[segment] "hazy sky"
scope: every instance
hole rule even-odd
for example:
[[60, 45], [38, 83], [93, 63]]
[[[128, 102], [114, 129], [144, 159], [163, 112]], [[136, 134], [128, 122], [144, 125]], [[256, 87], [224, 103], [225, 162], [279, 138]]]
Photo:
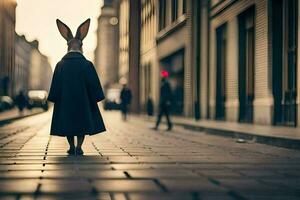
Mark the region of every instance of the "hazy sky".
[[42, 53], [43, 53], [49, 57], [52, 67], [55, 67], [55, 65], [67, 51], [66, 41], [62, 37], [58, 31], [55, 20], [58, 18], [68, 25], [72, 31], [74, 36], [79, 25], [88, 18], [91, 18], [91, 24], [89, 32], [83, 43], [83, 48], [84, 54], [88, 59], [93, 59], [93, 52], [96, 46], [96, 41], [97, 19], [100, 13], [100, 9], [102, 5], [102, 0], [17, 0], [16, 19], [16, 32], [21, 35], [22, 34], [26, 35], [27, 40], [31, 41], [35, 39], [39, 39], [39, 47]]

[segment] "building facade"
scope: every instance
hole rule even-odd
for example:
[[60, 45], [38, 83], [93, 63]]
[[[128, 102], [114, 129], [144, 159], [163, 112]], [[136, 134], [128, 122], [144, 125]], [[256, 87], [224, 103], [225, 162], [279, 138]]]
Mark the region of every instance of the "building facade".
[[[272, 125], [281, 125], [296, 126], [298, 123], [298, 112], [299, 92], [298, 69], [299, 65], [297, 59], [299, 53], [298, 42], [299, 3], [295, 0], [287, 1], [280, 0], [278, 1], [258, 0], [236, 1], [227, 0], [221, 1], [210, 1], [209, 10], [209, 26], [202, 28], [207, 28], [209, 33], [208, 56], [209, 61], [207, 65], [200, 66], [210, 73], [208, 73], [208, 80], [203, 88], [207, 88], [204, 94], [208, 95], [208, 99], [203, 97], [202, 107], [208, 104], [206, 117], [210, 119], [224, 120], [249, 123]], [[206, 113], [202, 113], [203, 118]]]
[[255, 0], [205, 0], [201, 1], [183, 0], [166, 1], [162, 0], [142, 0], [141, 15], [140, 85], [141, 110], [145, 108], [145, 102], [150, 97], [154, 102], [154, 106], [158, 104], [159, 79], [161, 71], [167, 71], [176, 101], [173, 102], [175, 114], [200, 119], [222, 120], [237, 122], [270, 125], [278, 125], [295, 126], [299, 125], [299, 88], [300, 65], [297, 59], [299, 55], [299, 25], [300, 21], [299, 14], [300, 3], [296, 0], [285, 1]]
[[159, 71], [167, 71], [169, 74], [169, 79], [173, 92], [173, 113], [186, 116], [193, 116], [194, 110], [194, 93], [193, 76], [194, 70], [192, 40], [192, 7], [193, 1], [179, 0], [171, 1], [164, 0], [158, 1], [159, 5], [158, 14], [158, 33], [156, 37], [157, 47], [157, 55], [159, 63]]
[[151, 98], [156, 108], [157, 108], [159, 101], [160, 75], [161, 71], [166, 71], [169, 76], [168, 78], [173, 91], [173, 107], [172, 112], [177, 115], [192, 116], [195, 114], [195, 87], [194, 78], [195, 74], [194, 49], [193, 39], [194, 35], [193, 25], [194, 15], [193, 7], [198, 1], [184, 0], [176, 0], [172, 1], [164, 0], [142, 0], [141, 17], [142, 17], [141, 28], [141, 46], [140, 53], [141, 57], [140, 70], [141, 84], [140, 92], [141, 107], [144, 108], [148, 99]]
[[32, 50], [30, 58], [29, 82], [29, 86], [28, 86], [30, 90], [44, 90], [49, 91], [52, 78], [52, 69], [47, 57], [47, 56], [43, 55], [39, 50], [39, 44], [37, 40], [35, 40], [31, 42]]
[[119, 78], [123, 78], [128, 80], [129, 68], [129, 11], [129, 7], [130, 3], [129, 0], [120, 0], [119, 5], [120, 3], [119, 9], [120, 7], [119, 22]]
[[143, 0], [141, 6], [141, 35], [140, 58], [140, 105], [142, 111], [146, 111], [148, 98], [157, 103], [159, 99], [158, 95], [159, 71], [158, 66], [159, 66], [157, 58], [157, 53], [156, 36], [158, 31], [157, 18], [157, 13], [158, 5], [155, 0]]
[[120, 36], [119, 57], [119, 74], [120, 80], [126, 80], [130, 89], [132, 94], [131, 111], [134, 112], [139, 112], [140, 110], [140, 50], [141, 14], [141, 1], [131, 0], [120, 0], [120, 20], [119, 18], [120, 25], [119, 38]]
[[101, 77], [101, 81], [104, 88], [105, 89], [118, 82], [119, 80], [119, 72], [118, 68], [119, 64], [119, 27], [118, 23], [119, 17], [119, 5], [117, 1], [105, 0], [103, 6], [101, 9], [101, 14], [98, 19], [97, 43], [97, 47], [95, 51], [95, 64], [97, 71]]
[[13, 97], [17, 94], [21, 91], [22, 91], [26, 94], [27, 94], [29, 87], [30, 57], [31, 59], [32, 48], [31, 44], [27, 41], [24, 35], [20, 36], [17, 33], [15, 36], [15, 61], [14, 80]]
[[15, 34], [15, 16], [16, 4], [15, 0], [0, 0], [0, 95], [13, 95], [14, 73], [14, 65], [15, 57], [14, 59], [15, 51], [14, 46], [15, 38], [14, 40]]

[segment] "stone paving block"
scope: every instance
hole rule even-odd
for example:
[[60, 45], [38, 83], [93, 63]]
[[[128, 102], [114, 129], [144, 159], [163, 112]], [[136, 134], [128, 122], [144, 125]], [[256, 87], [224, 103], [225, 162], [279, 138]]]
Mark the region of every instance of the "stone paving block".
[[22, 171], [11, 171], [5, 172], [1, 171], [0, 174], [0, 179], [17, 179], [15, 178], [20, 179], [37, 179], [41, 177], [42, 176], [42, 172], [40, 171], [31, 171], [27, 170], [26, 172]]
[[168, 169], [172, 170], [173, 168], [173, 170], [177, 169], [181, 170], [179, 169], [185, 169], [191, 171], [193, 170], [191, 169], [187, 169], [184, 167], [180, 165], [182, 164], [178, 163], [169, 163], [171, 164], [167, 163], [148, 163], [143, 165], [148, 165], [150, 167], [154, 169]]
[[58, 182], [48, 183], [42, 183], [39, 192], [43, 194], [48, 194], [55, 193], [53, 194], [66, 193], [73, 193], [71, 194], [80, 193], [88, 193], [92, 192], [92, 188], [90, 184], [85, 182], [79, 182], [75, 181], [63, 182], [61, 184], [59, 180]]
[[210, 158], [206, 156], [168, 156], [169, 160], [175, 162], [182, 162], [191, 163], [195, 163], [199, 162], [197, 163], [205, 162], [210, 160]]
[[108, 160], [109, 162], [113, 164], [118, 163], [138, 163], [139, 161], [135, 158], [131, 157], [115, 158], [110, 156]]
[[0, 171], [9, 171], [7, 170], [15, 171], [19, 170], [21, 171], [25, 171], [27, 170], [32, 171], [36, 170], [41, 171], [43, 169], [43, 165], [41, 164], [35, 164], [31, 165], [0, 165]]
[[45, 147], [40, 145], [39, 143], [39, 145], [35, 145], [35, 146], [30, 145], [30, 147], [23, 147], [21, 153], [23, 151], [27, 152], [25, 151], [29, 152], [27, 151], [33, 151], [37, 152], [38, 150], [39, 152], [43, 151], [41, 152], [45, 151]]
[[9, 159], [13, 160], [18, 161], [20, 160], [21, 161], [26, 160], [30, 161], [35, 160], [33, 161], [38, 160], [42, 160], [44, 159], [44, 155], [42, 156], [18, 156], [10, 158], [7, 159], [11, 160]]
[[206, 196], [208, 195], [201, 195], [200, 193], [201, 200], [237, 200], [238, 198], [227, 195], [229, 194], [219, 195], [220, 196], [216, 195], [212, 195]]
[[125, 152], [99, 152], [104, 156], [128, 156], [129, 154]]
[[253, 170], [258, 169], [258, 166], [256, 165], [254, 165], [250, 163], [249, 164], [247, 163], [239, 164], [241, 163], [233, 163], [235, 164], [230, 163], [226, 163], [221, 165], [224, 166], [226, 168], [237, 170]]
[[47, 157], [53, 157], [51, 156], [56, 157], [65, 157], [69, 155], [65, 152], [47, 152]]
[[16, 155], [17, 156], [23, 157], [23, 156], [27, 158], [29, 158], [25, 156], [30, 156], [28, 157], [33, 156], [44, 156], [45, 154], [45, 152], [21, 152]]
[[125, 152], [121, 149], [119, 148], [115, 148], [117, 149], [99, 149], [99, 152], [102, 153], [123, 153]]
[[[7, 158], [11, 158], [16, 156], [16, 154], [14, 153], [5, 153], [3, 154], [4, 153], [0, 154], [0, 159], [5, 158], [3, 159]], [[1, 145], [0, 144], [0, 146], [1, 146]]]
[[3, 200], [16, 200], [17, 199], [17, 195], [1, 195], [0, 193], [0, 199]]
[[37, 190], [38, 182], [33, 180], [0, 180], [0, 194], [32, 194]]
[[282, 179], [282, 178], [277, 179], [274, 178], [270, 179], [260, 179], [261, 182], [265, 183], [270, 186], [275, 186], [281, 188], [287, 188], [291, 189], [300, 190], [300, 179], [298, 178], [286, 178]]
[[247, 199], [252, 200], [299, 200], [299, 196], [285, 195], [274, 195], [271, 193], [267, 196], [246, 196]]
[[70, 157], [77, 162], [87, 162], [91, 161], [92, 162], [96, 161], [97, 162], [99, 160], [106, 160], [106, 157], [102, 157], [102, 156], [98, 154], [99, 155], [89, 156], [68, 156], [66, 157]]
[[130, 200], [195, 200], [195, 198], [191, 195], [193, 194], [185, 193], [158, 193], [140, 194], [130, 194], [129, 192], [129, 196]]
[[133, 163], [127, 164], [129, 163], [124, 163], [122, 164], [111, 164], [111, 166], [115, 169], [120, 170], [124, 170], [129, 169], [127, 170], [134, 169], [140, 169], [151, 168], [151, 166], [146, 164], [139, 164]]
[[14, 161], [10, 160], [1, 160], [0, 158], [0, 165], [9, 165], [18, 164]]
[[113, 193], [112, 195], [114, 200], [127, 200], [128, 199], [125, 195], [124, 193]]
[[239, 193], [245, 195], [250, 195], [248, 194], [260, 196], [265, 195], [271, 195], [269, 194], [276, 195], [282, 195], [287, 194], [291, 195], [292, 190], [288, 190], [285, 188], [276, 187], [275, 185], [270, 186], [259, 182], [255, 180], [247, 179], [218, 179], [218, 180], [221, 184], [223, 186]]
[[137, 158], [139, 162], [150, 163], [176, 163], [168, 158], [169, 157], [164, 156], [137, 156]]
[[87, 163], [104, 163], [108, 162], [107, 159], [108, 158], [100, 155], [96, 155], [98, 156], [76, 156], [75, 161], [78, 163], [84, 164]]
[[79, 164], [74, 164], [77, 169], [80, 170], [104, 170], [113, 169], [111, 164], [104, 164], [106, 163], [98, 164], [81, 164], [77, 163]]
[[43, 169], [46, 170], [61, 170], [72, 169], [76, 168], [76, 165], [73, 163], [66, 164], [62, 164], [58, 163], [59, 164], [45, 164]]
[[242, 178], [243, 176], [243, 175], [237, 172], [235, 172], [231, 170], [218, 170], [214, 169], [210, 170], [204, 169], [206, 170], [195, 170], [195, 172], [207, 177], [216, 178]]
[[78, 178], [78, 173], [77, 175], [76, 171], [72, 170], [52, 170], [50, 171], [45, 171], [42, 173], [42, 177], [45, 178], [59, 179], [66, 178], [73, 179]]
[[221, 164], [211, 163], [207, 164], [209, 163], [182, 163], [179, 165], [185, 168], [196, 169], [202, 169], [200, 170], [205, 169], [203, 170], [207, 169], [211, 170], [214, 169], [219, 170], [223, 170], [227, 168], [225, 166]]
[[169, 191], [174, 192], [178, 191], [193, 192], [201, 192], [201, 194], [206, 194], [223, 195], [227, 193], [227, 190], [214, 184], [203, 178], [188, 178], [190, 179], [184, 178], [186, 179], [159, 179], [159, 180]]
[[53, 162], [66, 163], [70, 163], [70, 162], [72, 163], [77, 160], [76, 156], [46, 156], [47, 163], [48, 162]]
[[83, 178], [95, 179], [108, 178], [112, 179], [119, 178], [126, 178], [126, 176], [123, 171], [115, 170], [92, 170], [94, 171], [88, 170], [90, 171], [84, 170], [80, 170], [75, 174]]
[[285, 176], [281, 174], [277, 173], [275, 172], [277, 171], [263, 170], [236, 170], [240, 173], [248, 177], [263, 178], [285, 178]]
[[44, 160], [30, 160], [24, 159], [26, 160], [12, 160], [2, 163], [5, 164], [22, 164], [26, 165], [37, 164], [42, 164], [47, 162]]
[[191, 171], [185, 170], [177, 170], [171, 169], [173, 170], [165, 169], [166, 170], [158, 169], [149, 169], [147, 170], [127, 170], [127, 171], [131, 177], [136, 178], [170, 178], [191, 177], [196, 177], [197, 175]]
[[157, 192], [162, 190], [151, 180], [100, 180], [98, 181], [93, 181], [92, 183], [97, 190], [97, 191], [102, 192]]
[[14, 151], [20, 154], [28, 154], [26, 155], [34, 154], [32, 155], [37, 154], [45, 154], [45, 149], [37, 150], [27, 150], [29, 149], [25, 150], [23, 148], [17, 151]]
[[[97, 195], [92, 195], [88, 193], [74, 193], [76, 194], [68, 193], [56, 193], [58, 194], [53, 193], [47, 194], [39, 194], [34, 196], [26, 195], [22, 195], [20, 198], [20, 200], [93, 200], [97, 199], [98, 200]], [[103, 194], [99, 194], [99, 199], [102, 200], [111, 200], [111, 197], [110, 199], [109, 194], [106, 194], [106, 198]]]
[[295, 177], [300, 178], [300, 171], [299, 170], [291, 169], [290, 170], [282, 171], [278, 171], [278, 173], [282, 174], [289, 177]]
[[132, 156], [136, 156], [134, 157], [141, 156], [152, 156], [156, 155], [157, 156], [161, 156], [156, 153], [152, 152], [129, 152], [127, 153], [131, 155]]
[[53, 160], [49, 159], [51, 160], [44, 160], [43, 163], [46, 164], [74, 164], [74, 160], [70, 159], [59, 159], [61, 160], [57, 159]]

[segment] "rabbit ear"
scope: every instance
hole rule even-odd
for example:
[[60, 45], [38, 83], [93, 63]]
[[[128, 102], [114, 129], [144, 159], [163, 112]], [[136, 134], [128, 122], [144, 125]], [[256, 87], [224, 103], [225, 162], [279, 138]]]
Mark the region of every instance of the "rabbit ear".
[[90, 24], [90, 19], [88, 19], [80, 25], [77, 30], [75, 38], [80, 40], [82, 41], [86, 36], [88, 32]]
[[68, 41], [72, 39], [73, 37], [72, 33], [69, 27], [61, 21], [58, 18], [56, 21], [58, 29], [59, 29], [59, 31], [64, 38]]

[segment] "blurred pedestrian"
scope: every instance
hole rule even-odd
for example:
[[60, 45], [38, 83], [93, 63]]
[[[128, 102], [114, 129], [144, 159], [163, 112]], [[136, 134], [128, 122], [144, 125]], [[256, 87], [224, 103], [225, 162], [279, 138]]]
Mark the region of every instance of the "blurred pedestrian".
[[160, 95], [159, 108], [159, 113], [157, 118], [156, 125], [153, 129], [157, 130], [161, 121], [162, 116], [165, 115], [167, 120], [167, 124], [168, 126], [167, 131], [169, 131], [172, 129], [172, 125], [173, 126], [171, 121], [170, 118], [171, 100], [172, 94], [170, 85], [167, 80], [166, 77], [163, 77], [161, 81]]
[[147, 104], [147, 115], [149, 116], [153, 116], [153, 102], [151, 98], [152, 97], [148, 97]]
[[132, 96], [131, 91], [127, 86], [126, 84], [123, 84], [123, 88], [122, 88], [120, 96], [121, 102], [121, 108], [122, 118], [125, 122], [127, 119], [127, 114], [129, 110], [129, 107], [131, 102]]
[[[103, 92], [100, 82], [93, 64], [83, 56], [82, 45], [82, 41], [87, 35], [90, 23], [90, 18], [79, 26], [75, 37], [74, 38], [70, 29], [70, 28], [59, 20], [57, 20], [57, 26], [62, 36], [67, 40], [68, 48], [68, 52], [56, 66], [54, 73], [48, 98], [48, 100], [54, 102], [54, 108], [51, 127], [51, 135], [62, 136], [66, 136], [70, 147], [67, 153], [70, 155], [83, 155], [82, 145], [85, 137], [85, 135], [92, 135], [106, 131], [105, 126], [98, 107], [97, 102], [101, 101], [105, 98]], [[74, 140], [74, 136], [77, 136], [77, 145], [75, 148]]]
[[28, 102], [27, 103], [27, 98], [24, 94], [23, 91], [20, 91], [18, 95], [15, 98], [15, 102], [18, 108], [20, 115], [24, 114], [23, 113], [24, 108], [26, 107]]

